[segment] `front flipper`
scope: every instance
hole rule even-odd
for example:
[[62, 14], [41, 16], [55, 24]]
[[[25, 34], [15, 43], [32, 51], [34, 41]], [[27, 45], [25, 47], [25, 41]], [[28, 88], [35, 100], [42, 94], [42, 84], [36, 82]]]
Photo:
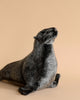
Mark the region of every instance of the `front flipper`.
[[33, 88], [29, 87], [31, 88], [27, 88], [25, 85], [24, 87], [20, 87], [18, 91], [23, 95], [27, 95], [32, 92], [33, 92]]
[[49, 88], [53, 88], [57, 86], [59, 82], [60, 76], [60, 74], [56, 74], [55, 79], [49, 87]]

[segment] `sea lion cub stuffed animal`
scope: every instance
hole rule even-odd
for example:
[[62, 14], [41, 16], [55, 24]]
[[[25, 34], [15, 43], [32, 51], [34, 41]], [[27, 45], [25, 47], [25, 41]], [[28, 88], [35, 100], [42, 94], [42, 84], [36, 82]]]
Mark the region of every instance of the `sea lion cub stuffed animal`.
[[59, 81], [60, 75], [61, 74], [56, 74], [57, 68], [57, 63], [56, 58], [54, 52], [53, 45], [52, 45], [54, 41], [57, 36], [58, 32], [57, 32], [56, 28], [52, 27], [50, 28], [48, 28], [44, 29], [37, 34], [34, 38], [35, 39], [34, 43], [34, 47], [31, 53], [27, 56], [21, 60], [14, 62], [11, 63], [7, 65], [1, 70], [0, 71], [0, 81], [3, 80], [13, 81], [16, 82], [21, 83], [25, 86], [20, 87], [18, 91], [23, 95], [26, 95], [30, 93], [44, 88], [50, 87], [54, 88], [53, 87], [57, 86]]

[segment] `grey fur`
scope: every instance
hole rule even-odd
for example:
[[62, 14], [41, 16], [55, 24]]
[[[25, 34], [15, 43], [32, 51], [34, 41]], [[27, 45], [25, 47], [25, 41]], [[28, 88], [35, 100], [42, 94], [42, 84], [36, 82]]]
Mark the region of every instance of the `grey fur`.
[[[46, 73], [46, 77], [43, 77], [40, 82], [40, 86], [38, 87], [38, 89], [42, 89], [50, 86], [51, 82], [53, 83], [53, 81], [56, 74], [56, 71], [57, 71], [57, 60], [56, 60], [55, 54], [54, 54], [53, 45], [51, 49], [51, 52], [45, 61], [45, 66], [47, 66], [47, 69], [46, 69], [47, 73]], [[52, 45], [52, 44], [51, 44]]]
[[[53, 48], [52, 44], [57, 35], [57, 31], [55, 27], [54, 29], [53, 27], [51, 28], [44, 29], [38, 33], [36, 37], [33, 38], [35, 38], [34, 47], [31, 53], [23, 59], [19, 61], [14, 62], [7, 65], [0, 71], [0, 80], [8, 80], [24, 84], [24, 86], [19, 88], [19, 92], [24, 95], [28, 94], [33, 91], [41, 89], [48, 87], [53, 87], [58, 84], [58, 82], [60, 75], [58, 74], [56, 75], [57, 67], [57, 63]], [[55, 79], [55, 84], [53, 84], [53, 82]], [[56, 79], [55, 77], [56, 76]]]

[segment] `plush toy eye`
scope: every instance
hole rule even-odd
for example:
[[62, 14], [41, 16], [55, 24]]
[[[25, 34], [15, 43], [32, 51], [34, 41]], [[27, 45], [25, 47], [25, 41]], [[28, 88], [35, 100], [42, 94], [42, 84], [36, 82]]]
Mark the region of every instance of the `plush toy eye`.
[[43, 34], [46, 32], [46, 29], [45, 28], [44, 30], [40, 32]]
[[42, 33], [41, 31], [42, 35], [46, 32], [42, 31]]

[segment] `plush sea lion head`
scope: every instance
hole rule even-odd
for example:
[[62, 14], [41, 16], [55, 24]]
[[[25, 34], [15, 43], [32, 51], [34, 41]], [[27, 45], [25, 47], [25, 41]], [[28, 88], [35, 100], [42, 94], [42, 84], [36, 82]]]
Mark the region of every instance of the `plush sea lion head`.
[[40, 31], [34, 38], [36, 41], [37, 42], [39, 42], [41, 44], [52, 44], [56, 37], [58, 33], [57, 29], [53, 27], [49, 28], [47, 28]]

